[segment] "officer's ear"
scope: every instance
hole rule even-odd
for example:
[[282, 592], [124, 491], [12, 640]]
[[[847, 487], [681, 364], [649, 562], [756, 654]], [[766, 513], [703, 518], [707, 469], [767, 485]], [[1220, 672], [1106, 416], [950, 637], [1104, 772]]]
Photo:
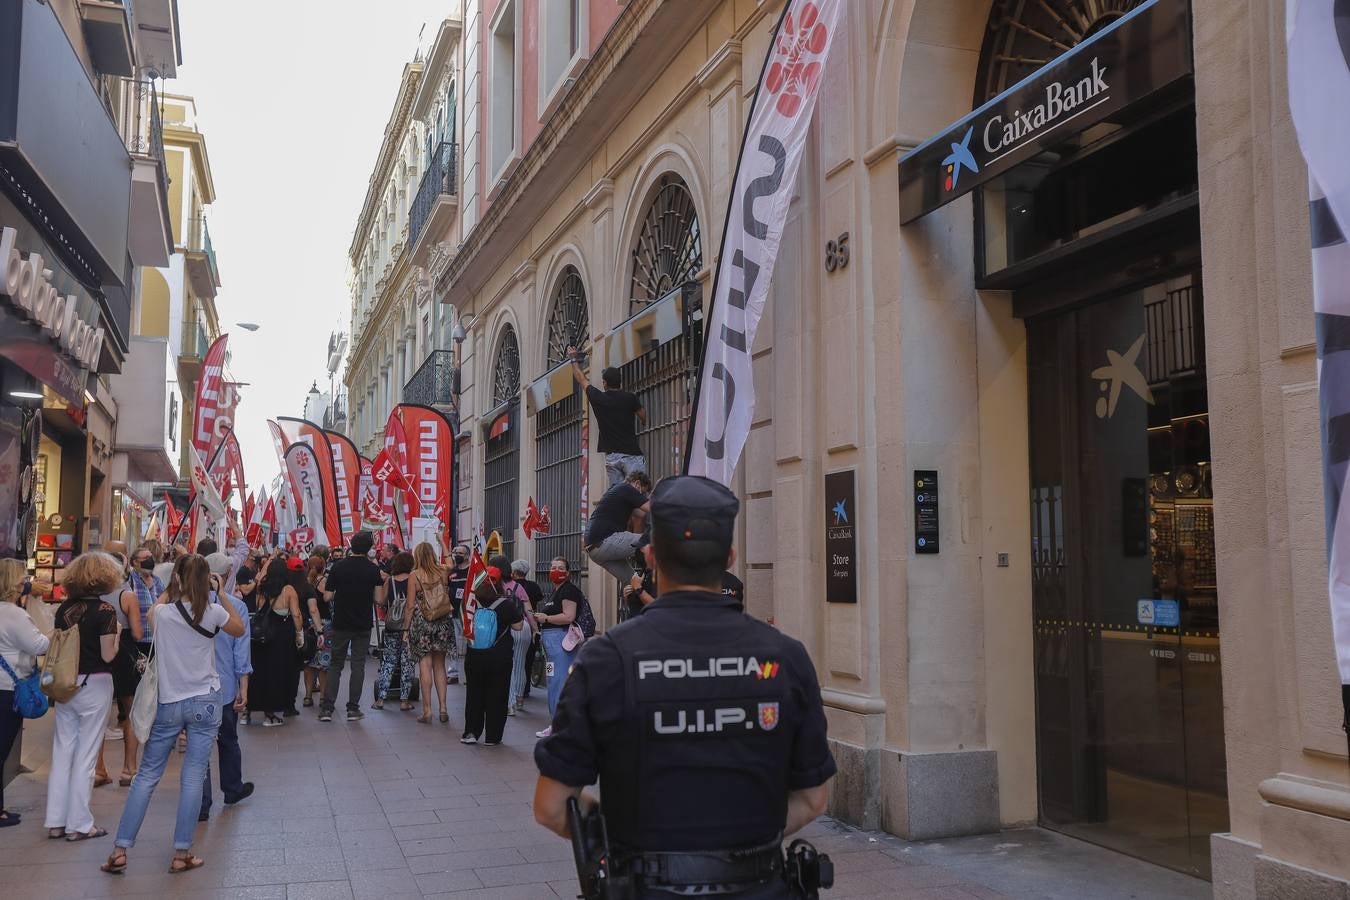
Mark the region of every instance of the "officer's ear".
[[655, 558], [651, 544], [646, 544], [641, 550], [642, 555], [647, 569], [651, 570], [655, 570]]
[[730, 571], [735, 565], [737, 558], [737, 552], [734, 544], [730, 549], [730, 550], [725, 568]]

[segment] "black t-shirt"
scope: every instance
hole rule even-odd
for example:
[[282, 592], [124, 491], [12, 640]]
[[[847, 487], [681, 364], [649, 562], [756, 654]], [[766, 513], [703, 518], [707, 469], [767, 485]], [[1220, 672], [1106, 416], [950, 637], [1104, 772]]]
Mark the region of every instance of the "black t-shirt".
[[529, 600], [531, 610], [535, 611], [539, 611], [544, 598], [541, 586], [535, 581], [528, 579], [517, 579], [517, 583], [523, 588]]
[[462, 614], [462, 604], [463, 592], [467, 582], [468, 566], [464, 568], [453, 568], [449, 570], [448, 585], [452, 607], [452, 615], [458, 616]]
[[609, 489], [600, 499], [592, 513], [585, 539], [587, 546], [596, 546], [615, 533], [627, 530], [633, 511], [647, 503], [649, 498], [631, 485], [625, 482]]
[[365, 557], [351, 557], [342, 559], [333, 565], [327, 583], [327, 589], [333, 593], [333, 627], [337, 630], [352, 631], [371, 630], [375, 588], [383, 586], [383, 577], [378, 567]]
[[246, 589], [241, 586], [253, 583], [257, 577], [256, 571], [251, 567], [247, 565], [243, 565], [238, 570], [235, 578], [236, 588], [236, 592], [240, 594], [241, 598], [247, 598], [251, 597], [256, 585]]
[[110, 604], [96, 597], [95, 598], [71, 599], [62, 603], [58, 609], [54, 621], [57, 628], [70, 628], [78, 623], [79, 657], [78, 673], [82, 675], [112, 672], [112, 663], [102, 660], [101, 636], [116, 634], [117, 617], [115, 608]]
[[[500, 604], [496, 606], [495, 611], [497, 618], [498, 636], [492, 647], [484, 650], [476, 650], [470, 647], [468, 652], [472, 654], [495, 654], [509, 656], [513, 652], [512, 625], [523, 621], [523, 612], [519, 603], [513, 593], [508, 593]], [[491, 605], [479, 601], [479, 609], [484, 609]]]
[[635, 420], [636, 412], [642, 408], [642, 404], [635, 394], [621, 390], [601, 390], [592, 385], [587, 387], [586, 394], [595, 416], [599, 430], [598, 451], [602, 453], [618, 453], [641, 456], [642, 452], [637, 437]]
[[[579, 615], [586, 598], [577, 585], [570, 581], [566, 581], [557, 587], [551, 596], [536, 606], [536, 610], [547, 615], [559, 615], [564, 614], [563, 601], [570, 600], [576, 604], [576, 614]], [[542, 624], [543, 629], [569, 628], [567, 624], [546, 623]]]
[[729, 571], [723, 573], [721, 581], [721, 592], [723, 596], [729, 597], [735, 600], [739, 608], [743, 611], [745, 606], [745, 587], [743, 582]]

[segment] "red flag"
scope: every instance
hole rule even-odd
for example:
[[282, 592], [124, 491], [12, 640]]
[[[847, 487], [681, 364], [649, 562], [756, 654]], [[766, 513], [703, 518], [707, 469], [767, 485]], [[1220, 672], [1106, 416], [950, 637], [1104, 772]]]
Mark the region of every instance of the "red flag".
[[275, 534], [277, 530], [278, 524], [274, 498], [269, 497], [262, 518], [263, 524], [266, 529], [268, 534]]
[[333, 455], [330, 442], [324, 430], [305, 420], [292, 417], [278, 417], [278, 422], [287, 423], [296, 431], [298, 442], [307, 444], [313, 450], [322, 486], [322, 499], [324, 510], [324, 536], [331, 547], [343, 546], [345, 539], [343, 527], [338, 511], [336, 478], [333, 463]]
[[435, 514], [441, 523], [445, 546], [451, 545], [450, 523], [452, 472], [455, 450], [455, 442], [448, 419], [434, 408], [415, 404], [403, 404], [398, 407], [405, 427], [407, 451], [405, 466], [412, 471], [418, 506], [424, 510], [440, 510]]
[[336, 504], [344, 533], [349, 537], [360, 530], [359, 515], [361, 467], [360, 456], [353, 442], [343, 434], [333, 431], [326, 431], [332, 454], [332, 461], [336, 490]]
[[228, 400], [223, 395], [223, 375], [226, 352], [227, 335], [221, 335], [212, 344], [204, 357], [201, 373], [196, 383], [196, 394], [193, 419], [192, 444], [197, 455], [204, 463], [210, 460], [219, 441], [223, 439], [224, 433], [219, 426], [229, 427], [228, 418], [222, 416], [222, 402]]
[[255, 497], [252, 491], [249, 491], [244, 502], [243, 519], [245, 523], [252, 523], [254, 520], [253, 514], [255, 509], [256, 503]]
[[542, 521], [539, 510], [532, 496], [528, 500], [522, 528], [523, 533], [527, 539], [533, 539], [535, 533], [539, 531], [547, 533], [545, 529], [541, 529], [540, 526]]
[[165, 492], [166, 516], [169, 535], [174, 535], [180, 530], [182, 522], [182, 518], [175, 506], [170, 496]]
[[487, 574], [487, 567], [479, 550], [475, 548], [471, 553], [462, 600], [463, 626], [464, 636], [467, 641], [472, 641], [474, 633], [473, 621], [477, 606], [474, 590]]
[[391, 486], [396, 489], [403, 491], [413, 491], [409, 475], [405, 472], [387, 449], [382, 449], [374, 459], [371, 473], [374, 480], [378, 483]]
[[[386, 422], [384, 449], [405, 475], [408, 471], [408, 462], [407, 439], [403, 423], [397, 406], [390, 414]], [[416, 496], [409, 476], [408, 481], [409, 486], [401, 489], [403, 493], [402, 540], [405, 545], [411, 545], [411, 524], [408, 511], [416, 506]], [[395, 517], [397, 492], [400, 488], [385, 483], [381, 492], [381, 503], [388, 518], [393, 521]]]
[[228, 499], [232, 485], [231, 481], [243, 488], [242, 454], [234, 430], [226, 428], [209, 469], [208, 474], [222, 499]]

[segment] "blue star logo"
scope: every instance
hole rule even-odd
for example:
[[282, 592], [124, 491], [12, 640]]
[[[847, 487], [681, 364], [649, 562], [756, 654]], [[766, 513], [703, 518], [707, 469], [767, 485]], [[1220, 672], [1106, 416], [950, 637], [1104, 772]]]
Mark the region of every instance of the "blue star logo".
[[845, 506], [845, 501], [841, 499], [833, 507], [834, 525], [848, 524], [848, 517]]
[[973, 131], [972, 125], [960, 142], [950, 144], [952, 152], [942, 162], [946, 172], [944, 186], [947, 191], [952, 191], [956, 189], [962, 167], [974, 174], [979, 173], [979, 168], [969, 147]]

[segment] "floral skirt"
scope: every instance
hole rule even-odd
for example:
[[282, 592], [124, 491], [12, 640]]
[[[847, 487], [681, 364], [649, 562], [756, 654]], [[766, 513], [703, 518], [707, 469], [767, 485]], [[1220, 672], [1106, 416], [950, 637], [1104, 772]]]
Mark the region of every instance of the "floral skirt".
[[419, 611], [414, 611], [408, 635], [408, 644], [411, 657], [415, 661], [433, 652], [446, 654], [448, 659], [457, 659], [458, 655], [454, 625], [454, 615], [448, 615], [430, 622], [423, 618]]
[[333, 632], [331, 619], [321, 620], [322, 632], [324, 639], [324, 646], [317, 650], [311, 661], [307, 664], [308, 668], [319, 671], [326, 671], [331, 663], [331, 649], [333, 637]]

